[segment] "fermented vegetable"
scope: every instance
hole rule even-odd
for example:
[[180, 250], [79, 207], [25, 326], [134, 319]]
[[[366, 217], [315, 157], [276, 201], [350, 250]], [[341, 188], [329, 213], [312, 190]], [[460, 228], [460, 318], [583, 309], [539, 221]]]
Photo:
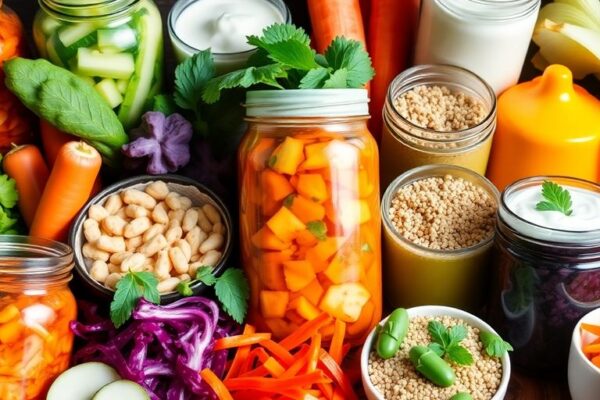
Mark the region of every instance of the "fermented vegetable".
[[401, 307], [392, 312], [380, 330], [378, 335], [376, 347], [379, 356], [385, 359], [393, 357], [397, 352], [401, 345], [408, 331], [409, 321], [409, 317], [407, 311]]

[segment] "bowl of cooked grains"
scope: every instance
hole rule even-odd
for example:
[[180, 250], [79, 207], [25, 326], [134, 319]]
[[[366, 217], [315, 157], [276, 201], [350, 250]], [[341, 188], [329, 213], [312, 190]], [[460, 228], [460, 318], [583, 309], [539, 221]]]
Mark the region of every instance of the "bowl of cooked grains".
[[511, 372], [509, 353], [512, 349], [486, 322], [467, 312], [454, 308], [442, 306], [421, 306], [407, 309], [396, 309], [375, 328], [367, 338], [361, 353], [361, 369], [363, 386], [369, 400], [420, 400], [424, 399], [457, 400], [502, 400], [506, 394]]

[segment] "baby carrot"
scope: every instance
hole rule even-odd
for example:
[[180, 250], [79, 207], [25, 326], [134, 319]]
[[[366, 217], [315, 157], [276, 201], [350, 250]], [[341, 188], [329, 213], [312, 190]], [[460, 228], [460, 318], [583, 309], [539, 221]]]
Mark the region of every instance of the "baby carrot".
[[40, 131], [44, 152], [48, 165], [52, 167], [62, 146], [71, 141], [78, 140], [75, 136], [62, 132], [44, 120], [40, 120]]
[[587, 323], [582, 323], [581, 326], [582, 329], [591, 333], [595, 335], [600, 336], [600, 325], [595, 325]]
[[49, 172], [41, 153], [37, 147], [33, 145], [24, 145], [20, 146], [14, 146], [13, 149], [6, 154], [2, 162], [5, 173], [11, 178], [15, 180], [17, 190], [19, 194], [18, 206], [27, 226], [30, 227], [34, 217], [43, 191], [49, 176]]
[[69, 142], [61, 148], [51, 172], [45, 189], [42, 196], [30, 230], [30, 235], [45, 238], [62, 241], [66, 240], [69, 227], [73, 219], [88, 200], [102, 163], [101, 157], [97, 150], [83, 142]]

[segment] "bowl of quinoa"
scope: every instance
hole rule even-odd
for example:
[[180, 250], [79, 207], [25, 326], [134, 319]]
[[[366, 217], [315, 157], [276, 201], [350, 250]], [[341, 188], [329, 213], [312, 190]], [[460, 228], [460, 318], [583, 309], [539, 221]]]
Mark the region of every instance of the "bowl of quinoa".
[[[369, 400], [448, 400], [458, 393], [469, 393], [474, 400], [502, 400], [506, 394], [511, 372], [510, 358], [507, 352], [500, 358], [490, 357], [486, 352], [479, 338], [480, 331], [498, 334], [486, 322], [471, 314], [455, 308], [440, 306], [421, 306], [408, 309], [409, 323], [408, 332], [395, 356], [383, 360], [374, 349], [377, 339], [377, 332], [374, 328], [367, 338], [361, 352], [361, 370], [363, 386]], [[457, 325], [464, 325], [467, 329], [468, 335], [461, 343], [473, 356], [473, 364], [466, 366], [450, 363], [456, 375], [455, 383], [448, 387], [437, 386], [418, 373], [409, 358], [409, 351], [413, 346], [420, 345], [426, 346], [433, 341], [427, 328], [430, 321], [439, 321], [447, 328]], [[380, 327], [386, 322], [387, 318], [380, 322]]]

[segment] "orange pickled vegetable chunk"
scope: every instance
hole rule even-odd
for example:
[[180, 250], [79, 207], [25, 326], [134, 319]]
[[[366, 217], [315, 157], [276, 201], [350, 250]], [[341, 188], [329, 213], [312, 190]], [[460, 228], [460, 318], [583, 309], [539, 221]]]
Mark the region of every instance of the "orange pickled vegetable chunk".
[[269, 250], [284, 250], [290, 247], [291, 244], [288, 241], [287, 243], [281, 240], [267, 227], [263, 227], [257, 232], [253, 235], [252, 240], [253, 245], [258, 248]]
[[297, 217], [304, 223], [322, 220], [325, 216], [325, 208], [320, 204], [314, 201], [308, 199], [300, 195], [290, 195], [284, 200], [283, 204]]
[[300, 164], [304, 159], [304, 145], [302, 141], [291, 137], [286, 137], [272, 153], [268, 160], [268, 166], [275, 171], [283, 174], [294, 175], [296, 172]]
[[315, 246], [318, 242], [318, 240], [314, 234], [312, 233], [307, 229], [303, 230], [303, 231], [299, 232], [296, 238], [296, 243], [300, 246], [307, 247], [311, 247]]
[[356, 335], [365, 334], [371, 326], [371, 324], [378, 321], [373, 321], [373, 314], [375, 309], [373, 304], [370, 299], [364, 306], [362, 311], [358, 320], [353, 323], [347, 325], [347, 333], [350, 335]]
[[266, 252], [260, 255], [260, 264], [258, 267], [258, 274], [261, 281], [268, 289], [275, 290], [287, 290], [283, 267], [283, 262], [290, 258], [282, 252]]
[[285, 291], [276, 291], [262, 290], [260, 294], [261, 311], [263, 318], [280, 318], [284, 316], [286, 312], [289, 301], [289, 292]]
[[338, 251], [341, 244], [339, 239], [335, 237], [327, 237], [324, 241], [320, 241], [315, 247], [309, 249], [306, 253], [306, 259], [311, 262], [316, 273], [323, 271], [327, 267], [329, 263], [329, 259]]
[[267, 169], [261, 173], [262, 185], [264, 189], [266, 197], [276, 201], [282, 200], [295, 191], [294, 189], [286, 177], [271, 170]]
[[0, 324], [6, 323], [19, 316], [20, 312], [18, 308], [13, 304], [10, 304], [6, 306], [0, 311]]
[[0, 326], [0, 343], [5, 344], [12, 344], [16, 342], [21, 336], [25, 332], [23, 322], [19, 319], [15, 319], [1, 325]]
[[325, 168], [329, 165], [329, 160], [325, 150], [329, 144], [329, 142], [325, 142], [323, 143], [319, 143], [307, 145], [304, 150], [306, 159], [300, 166], [300, 170], [313, 170]]
[[371, 296], [368, 290], [360, 283], [347, 283], [339, 285], [331, 285], [327, 290], [320, 304], [320, 309], [345, 322], [354, 322], [358, 320], [360, 316], [363, 307], [367, 302]]
[[318, 306], [322, 297], [324, 293], [324, 290], [320, 283], [318, 279], [314, 279], [314, 280], [302, 289], [299, 293], [303, 295], [306, 299], [312, 303], [313, 305]]
[[290, 302], [288, 307], [295, 310], [300, 316], [306, 320], [312, 320], [320, 315], [321, 311], [316, 307], [308, 300], [303, 296], [299, 296]]
[[363, 267], [359, 262], [358, 256], [354, 255], [356, 259], [350, 259], [353, 257], [344, 257], [338, 254], [333, 259], [323, 273], [329, 280], [336, 284], [351, 282], [357, 282], [361, 280], [364, 275]]
[[305, 224], [299, 219], [286, 207], [282, 207], [265, 223], [278, 239], [284, 242], [291, 242], [296, 237], [298, 233], [306, 228]]
[[267, 162], [269, 157], [273, 150], [276, 144], [274, 138], [263, 138], [258, 141], [250, 151], [247, 158], [249, 166], [255, 171], [259, 171], [263, 169]]
[[326, 216], [332, 221], [337, 221], [346, 230], [352, 230], [355, 226], [367, 223], [371, 218], [371, 214], [369, 204], [364, 200], [360, 200], [354, 199], [350, 196], [344, 200], [341, 200], [335, 205], [329, 202], [325, 202]]
[[298, 177], [298, 182], [297, 187], [298, 193], [302, 195], [311, 200], [319, 203], [325, 201], [328, 197], [327, 188], [324, 178], [319, 174], [299, 174]]
[[283, 264], [285, 280], [288, 290], [295, 292], [301, 290], [315, 279], [316, 275], [310, 262], [303, 260], [293, 260], [291, 261], [285, 261]]
[[285, 337], [289, 335], [293, 332], [297, 330], [299, 326], [298, 324], [281, 318], [265, 318], [264, 322], [268, 328], [273, 334], [275, 337], [280, 338]]

